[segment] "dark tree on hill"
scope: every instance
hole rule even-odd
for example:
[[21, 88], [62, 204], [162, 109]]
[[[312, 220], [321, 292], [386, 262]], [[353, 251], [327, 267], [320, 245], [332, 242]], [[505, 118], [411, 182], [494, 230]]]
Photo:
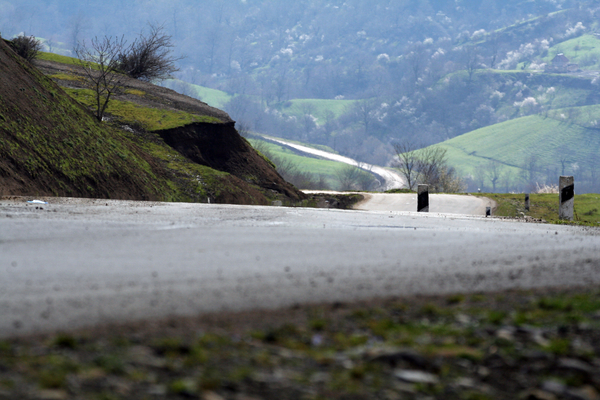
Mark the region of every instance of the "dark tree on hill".
[[481, 60], [480, 51], [478, 47], [474, 46], [464, 46], [462, 50], [462, 61], [468, 74], [468, 83], [471, 84], [474, 75], [477, 69], [479, 69], [482, 67]]
[[85, 42], [79, 43], [76, 49], [76, 53], [86, 78], [88, 86], [93, 90], [95, 99], [96, 113], [96, 118], [101, 122], [111, 97], [120, 89], [124, 75], [118, 72], [119, 63], [118, 56], [122, 53], [126, 43], [123, 37], [119, 38], [117, 37], [113, 38], [107, 37], [100, 39], [96, 37], [91, 42], [91, 48]]
[[446, 149], [432, 146], [424, 148], [420, 148], [408, 140], [394, 143], [394, 149], [397, 155], [396, 167], [406, 180], [407, 186], [411, 191], [419, 183], [430, 185], [430, 191], [437, 192], [455, 193], [464, 190], [464, 183], [457, 175], [456, 171], [448, 165], [446, 151]]
[[140, 34], [138, 39], [129, 47], [118, 54], [118, 69], [132, 78], [147, 81], [167, 79], [175, 72], [179, 71], [179, 68], [175, 66], [175, 62], [181, 60], [181, 57], [174, 57], [171, 53], [174, 46], [172, 43], [172, 37], [164, 32], [164, 27], [160, 26], [150, 25], [150, 32], [148, 35]]
[[19, 36], [12, 40], [11, 46], [16, 53], [25, 59], [29, 62], [31, 62], [37, 57], [42, 46], [41, 42], [33, 36], [27, 36], [23, 34]]
[[398, 158], [396, 162], [396, 167], [405, 178], [407, 187], [409, 190], [413, 190], [417, 183], [419, 176], [419, 167], [420, 159], [416, 151], [419, 147], [412, 142], [407, 140], [406, 140], [392, 144]]

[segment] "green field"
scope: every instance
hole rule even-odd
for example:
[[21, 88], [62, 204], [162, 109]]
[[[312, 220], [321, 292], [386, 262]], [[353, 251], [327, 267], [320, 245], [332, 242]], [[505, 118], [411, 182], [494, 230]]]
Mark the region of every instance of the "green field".
[[558, 119], [564, 114], [569, 114], [568, 110], [557, 110], [548, 114], [550, 116], [535, 115], [519, 118], [473, 131], [436, 145], [446, 149], [449, 163], [464, 175], [472, 174], [483, 165], [493, 160], [499, 161], [504, 169], [511, 171], [513, 174], [518, 173], [528, 158], [535, 157], [538, 171], [548, 168], [560, 168], [560, 160], [563, 153], [569, 154], [570, 163], [587, 161], [595, 158], [600, 150], [600, 137], [596, 129], [587, 128], [582, 125], [585, 119], [590, 115], [600, 117], [600, 106], [591, 106], [578, 109], [578, 115], [582, 122]]
[[318, 99], [294, 99], [287, 102], [280, 108], [280, 111], [286, 115], [300, 117], [308, 113], [317, 119], [318, 124], [324, 124], [327, 120], [328, 112], [330, 117], [337, 118], [346, 112], [351, 105], [355, 103], [355, 100], [340, 100]]

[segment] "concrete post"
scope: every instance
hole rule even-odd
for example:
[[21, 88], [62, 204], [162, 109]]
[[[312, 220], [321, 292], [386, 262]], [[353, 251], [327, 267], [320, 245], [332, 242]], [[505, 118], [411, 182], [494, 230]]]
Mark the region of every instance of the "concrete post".
[[429, 212], [429, 192], [428, 185], [418, 185], [418, 204], [417, 211], [420, 212]]
[[530, 194], [525, 194], [525, 209], [526, 211], [530, 211]]
[[559, 181], [559, 189], [560, 193], [559, 198], [559, 219], [564, 220], [573, 220], [574, 212], [574, 176], [560, 176]]

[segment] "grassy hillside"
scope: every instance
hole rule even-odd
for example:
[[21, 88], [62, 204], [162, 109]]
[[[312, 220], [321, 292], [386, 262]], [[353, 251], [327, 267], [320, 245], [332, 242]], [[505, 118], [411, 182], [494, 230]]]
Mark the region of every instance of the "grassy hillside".
[[437, 145], [446, 149], [449, 161], [461, 174], [476, 176], [479, 170], [486, 169], [491, 160], [499, 161], [502, 173], [512, 174], [513, 185], [517, 183], [518, 177], [533, 164], [536, 174], [550, 174], [550, 181], [563, 172], [561, 160], [565, 165], [565, 173], [572, 174], [587, 166], [595, 165], [600, 146], [600, 137], [593, 121], [600, 117], [600, 106], [589, 106], [570, 109], [553, 110], [545, 115], [533, 115], [512, 120], [486, 127], [457, 137]]
[[580, 69], [595, 70], [600, 69], [600, 39], [594, 35], [586, 34], [579, 37], [568, 40], [551, 47], [548, 51], [548, 56], [544, 58], [545, 62], [549, 63], [557, 54], [562, 53], [573, 63], [579, 64]]
[[141, 198], [172, 200], [176, 198], [176, 190], [170, 186], [163, 170], [141, 150], [127, 134], [100, 123], [83, 107], [71, 99], [54, 83], [11, 51], [4, 42], [0, 42], [1, 71], [0, 76], [0, 174], [3, 178], [3, 194], [16, 193], [27, 195], [43, 194], [88, 196], [94, 197]]
[[[93, 92], [87, 89], [74, 59], [45, 53], [36, 62], [37, 69], [12, 52], [5, 43], [0, 42], [0, 195], [48, 195], [82, 197], [161, 200], [253, 204], [267, 204], [273, 199], [295, 201], [303, 196], [284, 180], [240, 138], [227, 114], [200, 102], [148, 83], [127, 78], [122, 88], [111, 100], [107, 113], [108, 122], [99, 122], [88, 109], [93, 103]], [[202, 149], [207, 162], [193, 161], [165, 142], [164, 131], [173, 137], [186, 137], [189, 142], [215, 139], [220, 145]], [[234, 171], [228, 170], [238, 157], [246, 161]], [[229, 153], [220, 155], [220, 148], [229, 148]], [[268, 181], [269, 188], [260, 185]], [[62, 90], [57, 83], [67, 87]]]

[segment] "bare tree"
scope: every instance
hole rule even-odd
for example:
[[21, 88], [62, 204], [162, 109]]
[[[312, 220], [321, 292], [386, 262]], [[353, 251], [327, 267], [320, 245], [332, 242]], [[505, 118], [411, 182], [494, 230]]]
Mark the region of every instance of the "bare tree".
[[394, 150], [398, 158], [397, 165], [398, 169], [405, 179], [409, 190], [413, 190], [419, 178], [419, 157], [416, 151], [418, 147], [416, 144], [407, 140], [393, 144]]
[[138, 39], [129, 47], [118, 54], [118, 69], [129, 76], [136, 79], [147, 81], [167, 79], [175, 72], [179, 71], [179, 68], [175, 66], [176, 62], [183, 58], [171, 55], [173, 46], [172, 41], [172, 37], [165, 33], [164, 27], [150, 24], [150, 31], [148, 35], [140, 34]]
[[421, 42], [417, 42], [411, 46], [410, 50], [407, 55], [406, 59], [411, 70], [413, 77], [415, 83], [418, 82], [422, 72], [425, 69], [427, 61], [426, 58], [426, 51], [425, 47]]
[[431, 191], [438, 192], [444, 192], [448, 183], [449, 176], [447, 176], [450, 172], [454, 173], [454, 170], [447, 165], [446, 154], [447, 150], [440, 147], [431, 146], [418, 151], [419, 161], [418, 167], [420, 172], [422, 183], [429, 185]]
[[119, 61], [118, 56], [122, 53], [126, 43], [123, 37], [119, 38], [104, 37], [100, 39], [96, 36], [91, 42], [91, 47], [88, 47], [85, 42], [79, 43], [76, 49], [76, 53], [86, 78], [88, 86], [93, 90], [95, 98], [96, 112], [96, 118], [101, 122], [112, 95], [116, 93], [120, 89], [124, 75], [118, 73]]
[[464, 183], [457, 175], [455, 169], [447, 165], [446, 149], [439, 147], [433, 146], [422, 148], [409, 141], [394, 143], [394, 149], [398, 157], [397, 167], [406, 180], [407, 185], [410, 190], [414, 190], [415, 186], [420, 183], [429, 185], [431, 190], [435, 192], [461, 192], [464, 188]]
[[464, 46], [462, 52], [462, 60], [469, 77], [468, 79], [469, 85], [472, 81], [472, 79], [477, 69], [480, 69], [482, 65], [478, 47], [474, 46]]
[[32, 62], [38, 55], [42, 47], [42, 43], [33, 36], [27, 36], [23, 34], [13, 39], [11, 43], [11, 46], [16, 53], [25, 59], [29, 62]]
[[495, 193], [497, 184], [502, 176], [502, 168], [500, 163], [496, 160], [492, 160], [486, 164], [485, 172], [487, 177], [492, 184], [492, 188], [494, 194]]
[[339, 190], [343, 191], [356, 189], [361, 173], [361, 169], [356, 165], [347, 164], [339, 168], [336, 172], [336, 178], [340, 185]]

